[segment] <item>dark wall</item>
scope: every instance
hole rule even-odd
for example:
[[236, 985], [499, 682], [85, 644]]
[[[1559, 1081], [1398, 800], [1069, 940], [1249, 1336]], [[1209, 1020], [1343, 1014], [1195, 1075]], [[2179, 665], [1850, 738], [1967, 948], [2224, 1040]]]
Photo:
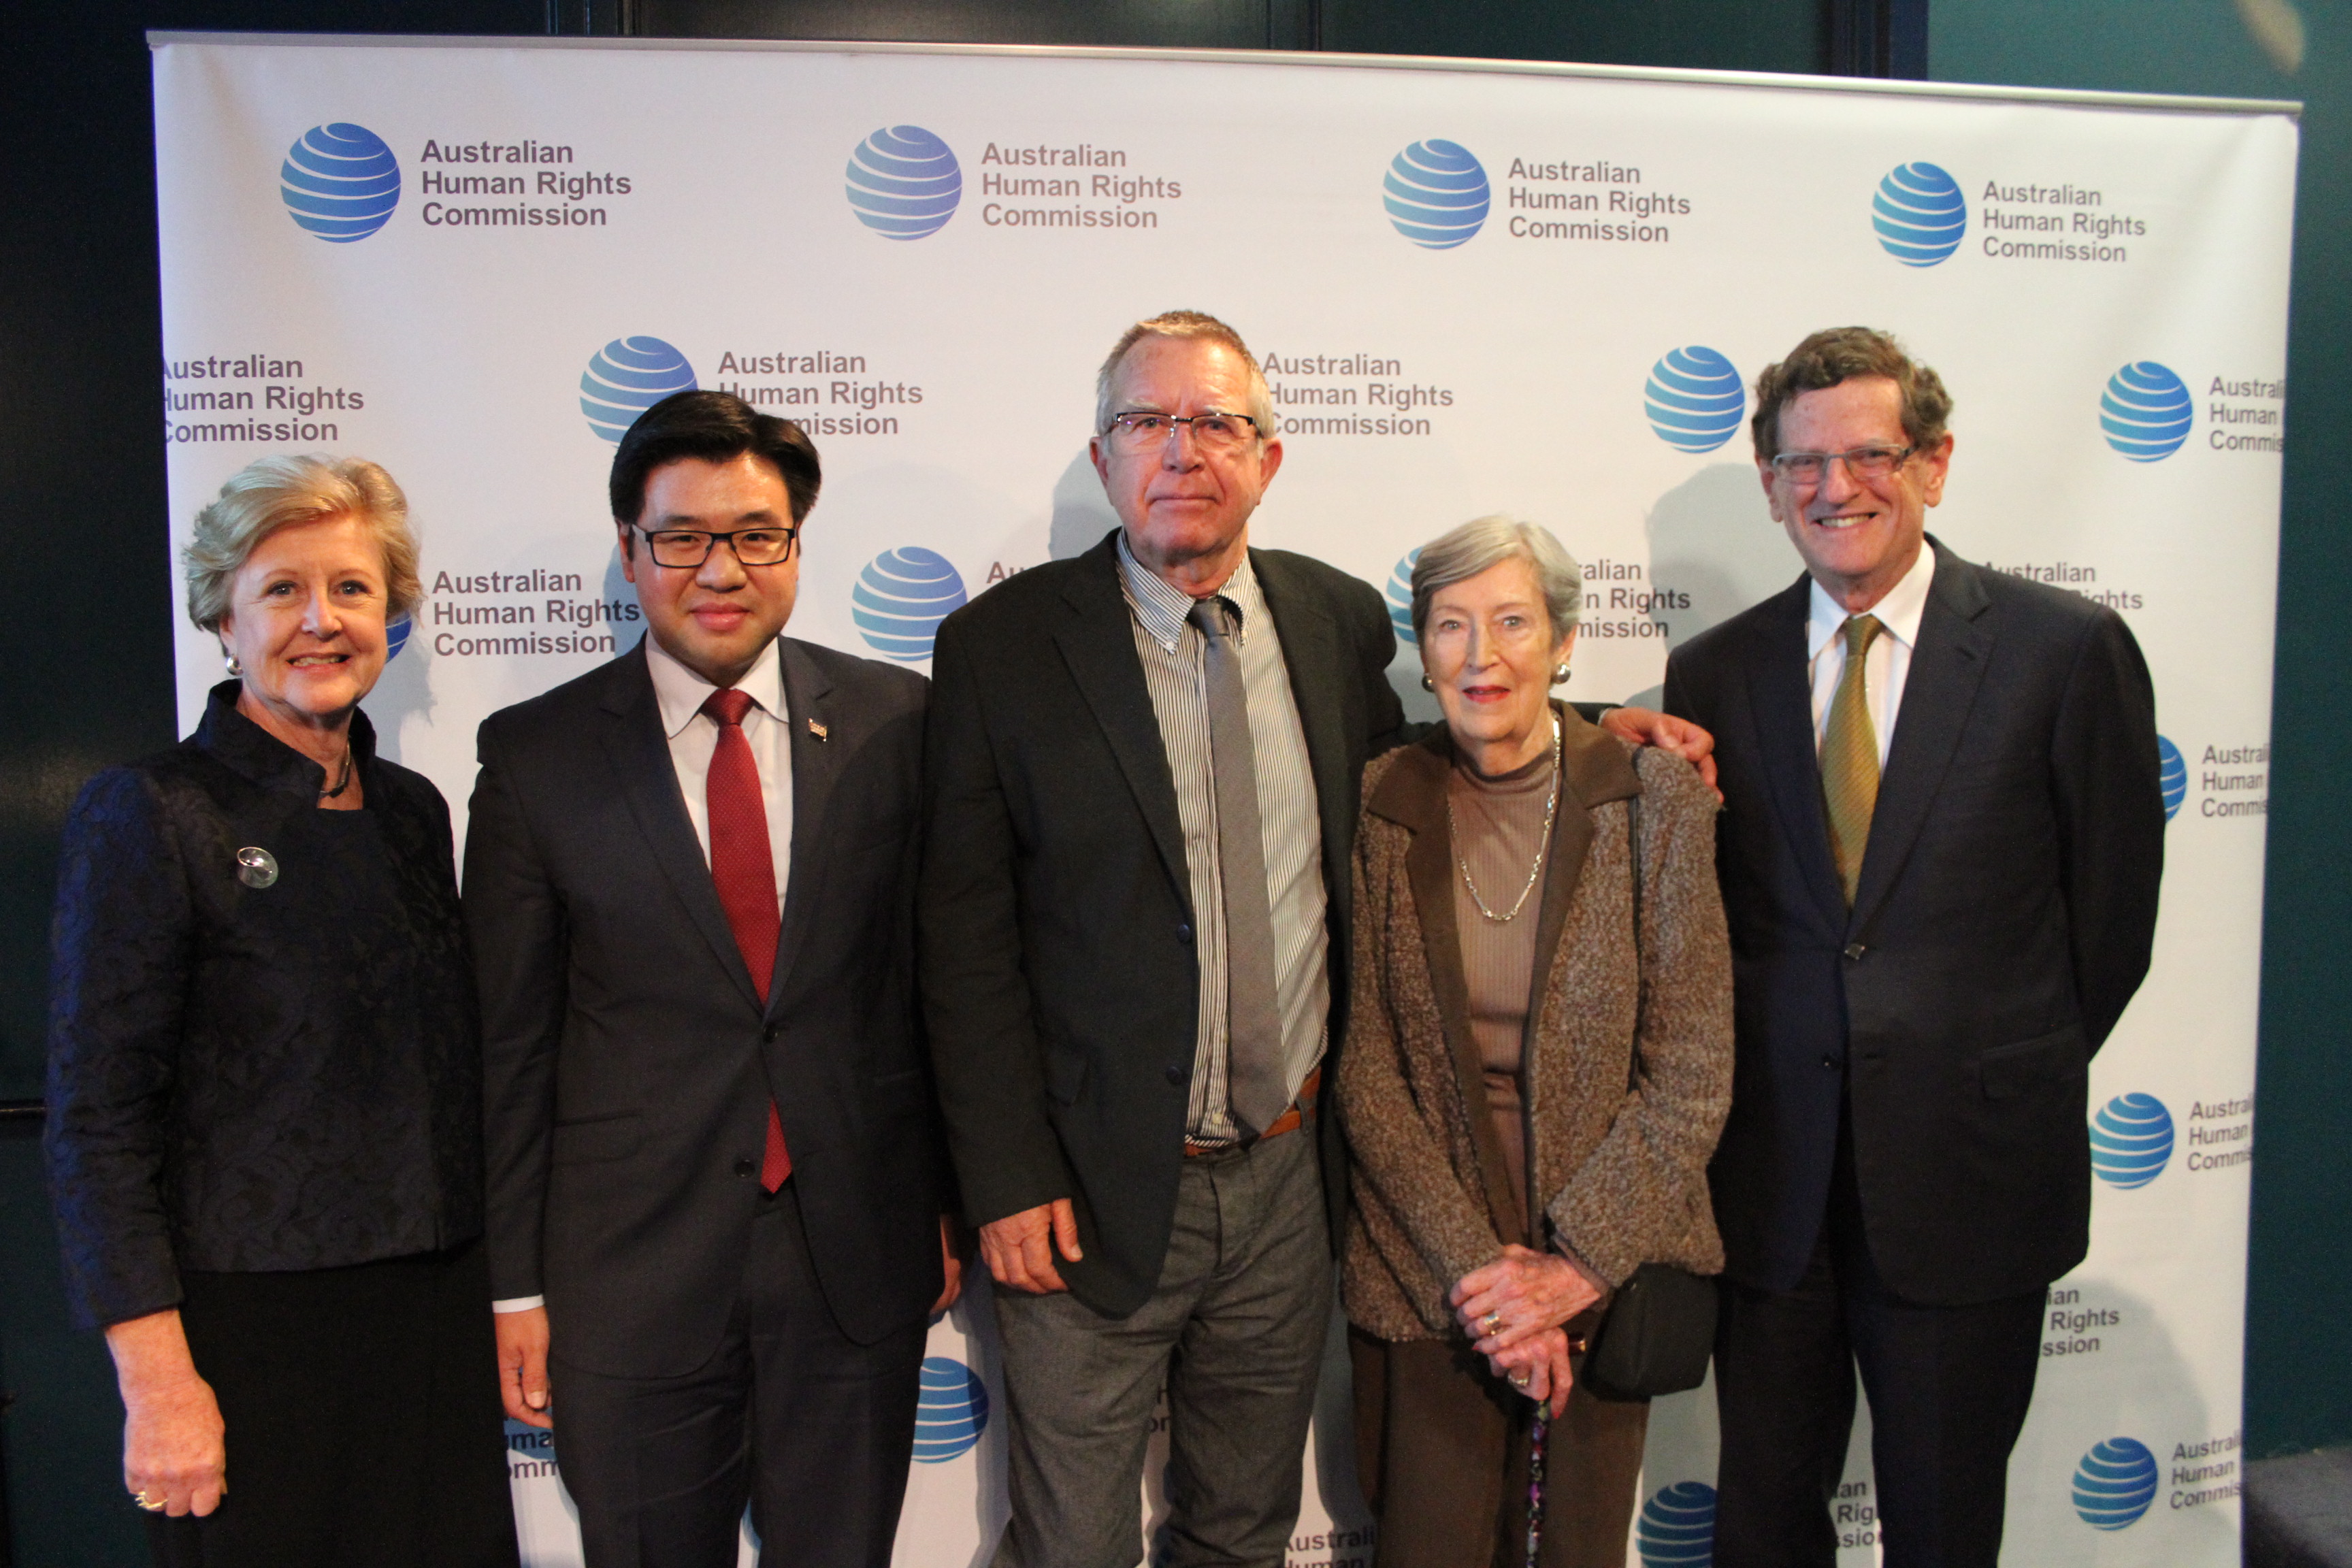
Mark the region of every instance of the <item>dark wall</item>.
[[2344, 1303], [2352, 1300], [2352, 1189], [2345, 1151], [2352, 1145], [2352, 820], [2328, 805], [2335, 784], [2352, 774], [2352, 667], [2337, 618], [2352, 599], [2352, 531], [2341, 521], [2352, 486], [2352, 13], [2342, 4], [2303, 2], [2304, 55], [2292, 72], [2260, 48], [2231, 0], [1973, 0], [1937, 6], [1931, 20], [1931, 57], [1937, 79], [2011, 84], [2304, 100], [2305, 105], [2297, 200], [2263, 963], [2247, 1356], [2247, 1445], [2254, 1457], [2352, 1441], [2352, 1360], [2342, 1328]]

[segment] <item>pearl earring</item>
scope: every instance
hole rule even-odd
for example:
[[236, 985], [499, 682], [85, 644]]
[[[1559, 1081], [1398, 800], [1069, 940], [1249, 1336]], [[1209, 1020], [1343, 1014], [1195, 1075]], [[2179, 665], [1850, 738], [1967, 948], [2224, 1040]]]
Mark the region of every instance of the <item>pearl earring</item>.
[[1422, 688], [1426, 691], [1434, 691], [1433, 682], [1428, 674], [1424, 673], [1421, 678]]
[[237, 658], [233, 655], [225, 655], [224, 663], [226, 670], [231, 677], [241, 679], [245, 672]]
[[1551, 679], [1553, 684], [1564, 684], [1570, 679], [1570, 668], [1565, 661], [1557, 666], [1552, 673]]

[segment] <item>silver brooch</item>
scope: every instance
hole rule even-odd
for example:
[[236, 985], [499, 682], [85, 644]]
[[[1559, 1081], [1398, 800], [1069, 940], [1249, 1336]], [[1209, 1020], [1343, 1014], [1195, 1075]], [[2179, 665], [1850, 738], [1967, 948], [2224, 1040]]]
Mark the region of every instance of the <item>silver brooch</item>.
[[246, 886], [256, 889], [268, 889], [278, 879], [279, 868], [275, 858], [263, 847], [248, 846], [238, 849], [236, 856], [238, 879]]

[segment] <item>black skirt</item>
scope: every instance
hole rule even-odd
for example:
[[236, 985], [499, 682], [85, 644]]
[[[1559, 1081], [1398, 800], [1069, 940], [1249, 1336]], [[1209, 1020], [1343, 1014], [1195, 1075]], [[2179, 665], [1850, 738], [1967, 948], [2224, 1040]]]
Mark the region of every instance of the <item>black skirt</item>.
[[453, 1249], [340, 1268], [289, 1272], [184, 1274], [181, 1310], [196, 1370], [214, 1388], [225, 1423], [227, 1490], [219, 1508], [205, 1519], [151, 1517], [151, 1541], [160, 1568], [511, 1568], [518, 1564], [486, 1262], [479, 1241]]

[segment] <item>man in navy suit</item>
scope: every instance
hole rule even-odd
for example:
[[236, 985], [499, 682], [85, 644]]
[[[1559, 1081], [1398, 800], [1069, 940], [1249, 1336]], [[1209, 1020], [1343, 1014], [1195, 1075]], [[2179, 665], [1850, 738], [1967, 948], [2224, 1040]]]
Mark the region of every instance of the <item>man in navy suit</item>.
[[506, 1408], [512, 1418], [557, 1430], [591, 1568], [731, 1568], [747, 1500], [767, 1564], [881, 1568], [889, 1562], [911, 1448], [926, 1319], [955, 1297], [955, 1260], [943, 1250], [947, 1180], [914, 1005], [912, 941], [925, 682], [916, 674], [779, 636], [797, 595], [800, 533], [820, 484], [816, 453], [801, 429], [722, 394], [694, 391], [655, 404], [619, 443], [609, 485], [622, 555], [649, 635], [608, 664], [483, 723], [467, 851], [465, 900], [484, 1016], [490, 1263]]
[[2045, 1288], [2085, 1256], [2088, 1234], [2087, 1067], [2146, 973], [2156, 917], [2163, 830], [2151, 680], [2131, 633], [2116, 613], [2074, 595], [1972, 566], [1924, 532], [1925, 511], [1940, 501], [1954, 450], [1943, 384], [1883, 332], [1849, 327], [1816, 332], [1759, 378], [1753, 434], [1761, 484], [1807, 569], [1796, 584], [1677, 650], [1669, 662], [1665, 707], [1714, 731], [1723, 794], [1718, 863], [1734, 948], [1738, 1041], [1733, 1108], [1710, 1173], [1727, 1260], [1716, 1364], [1722, 1440], [1715, 1541], [1717, 1568], [1831, 1567], [1837, 1545], [1829, 1506], [1843, 1469], [1857, 1365], [1872, 1410], [1877, 1501], [1888, 1568], [1994, 1568], [2000, 1541], [2007, 1462], [2032, 1398]]

